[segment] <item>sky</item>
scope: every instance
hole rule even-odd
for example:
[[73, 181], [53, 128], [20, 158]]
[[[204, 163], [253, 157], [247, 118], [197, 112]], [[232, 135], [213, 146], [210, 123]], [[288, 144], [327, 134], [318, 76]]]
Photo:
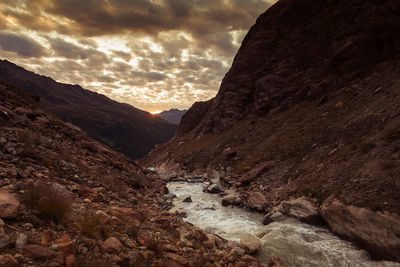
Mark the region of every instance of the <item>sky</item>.
[[0, 58], [9, 60], [27, 69], [65, 83], [78, 84], [85, 88], [105, 95], [120, 102], [124, 102], [153, 113], [172, 108], [187, 109], [196, 101], [205, 101], [216, 95], [223, 77], [230, 67], [234, 57], [245, 35], [258, 16], [268, 8], [275, 0], [0, 0]]

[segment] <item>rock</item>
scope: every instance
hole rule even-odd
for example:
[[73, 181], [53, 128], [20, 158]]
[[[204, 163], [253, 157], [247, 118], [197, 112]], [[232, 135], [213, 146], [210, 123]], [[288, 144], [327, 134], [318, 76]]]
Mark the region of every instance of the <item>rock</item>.
[[182, 255], [171, 253], [166, 253], [166, 257], [175, 261], [183, 265], [184, 265], [188, 264], [188, 260], [181, 256]]
[[109, 237], [104, 243], [101, 248], [102, 248], [102, 251], [106, 253], [113, 254], [119, 253], [123, 248], [123, 247], [121, 243], [117, 238], [113, 237]]
[[64, 262], [65, 267], [78, 267], [78, 264], [76, 258], [74, 254], [72, 254], [68, 255], [65, 259], [65, 264]]
[[186, 202], [191, 203], [192, 201], [191, 197], [189, 196], [187, 196], [184, 200], [183, 198], [183, 202]]
[[301, 221], [312, 224], [318, 224], [321, 220], [319, 215], [317, 206], [313, 203], [309, 201], [304, 197], [288, 201], [282, 201], [278, 207], [278, 209], [281, 213], [290, 217], [293, 217]]
[[41, 240], [41, 244], [44, 246], [48, 246], [49, 245], [53, 242], [54, 238], [54, 232], [51, 230], [49, 229], [44, 232]]
[[0, 250], [5, 248], [9, 246], [10, 244], [10, 239], [7, 235], [3, 235], [5, 236], [0, 237]]
[[25, 223], [24, 225], [23, 223], [23, 227], [27, 230], [29, 230], [33, 228], [34, 227], [33, 224], [29, 223]]
[[4, 229], [4, 225], [5, 225], [4, 221], [0, 219], [0, 237], [4, 236], [5, 234]]
[[63, 252], [65, 256], [73, 253], [74, 247], [73, 242], [70, 236], [68, 235], [64, 235], [55, 241], [55, 245], [56, 245], [58, 250]]
[[239, 182], [245, 185], [248, 184], [258, 176], [266, 171], [272, 167], [272, 162], [268, 162], [263, 162], [259, 164], [247, 173], [242, 176], [239, 180]]
[[107, 222], [109, 222], [111, 218], [110, 216], [103, 211], [101, 210], [97, 210], [95, 213], [95, 217], [98, 221], [99, 223], [103, 225], [107, 224]]
[[249, 234], [246, 234], [241, 238], [240, 243], [241, 247], [245, 250], [247, 254], [254, 254], [259, 251], [261, 244], [260, 240], [253, 236]]
[[286, 265], [279, 257], [274, 254], [271, 254], [269, 258], [268, 265], [268, 267], [286, 267]]
[[18, 200], [12, 195], [6, 191], [2, 189], [0, 189], [0, 218], [13, 218], [17, 215], [19, 206], [20, 204]]
[[164, 197], [164, 198], [169, 199], [173, 200], [171, 199], [176, 198], [176, 195], [172, 193], [167, 193], [169, 194], [165, 194]]
[[5, 267], [16, 267], [20, 265], [18, 261], [12, 256], [7, 254], [3, 255], [0, 255], [0, 266]]
[[239, 203], [239, 200], [237, 196], [236, 192], [232, 192], [234, 193], [230, 193], [222, 198], [222, 205], [224, 206], [235, 205]]
[[0, 117], [1, 117], [7, 120], [11, 120], [14, 115], [15, 115], [12, 111], [5, 107], [0, 105]]
[[27, 236], [23, 233], [19, 233], [17, 238], [15, 244], [17, 250], [22, 250], [27, 243]]
[[43, 260], [48, 258], [54, 255], [54, 252], [49, 249], [49, 248], [39, 245], [26, 245], [24, 248], [24, 253], [29, 257], [33, 259], [41, 259]]
[[76, 131], [80, 132], [82, 131], [80, 127], [79, 129], [79, 127], [68, 122], [63, 123], [66, 124], [64, 125], [71, 129]]
[[203, 241], [204, 246], [205, 246], [210, 249], [213, 249], [218, 248], [216, 249], [222, 248], [223, 244], [223, 241], [217, 236], [213, 234], [206, 234], [207, 240]]
[[374, 212], [368, 209], [345, 205], [333, 197], [330, 197], [321, 204], [320, 211], [323, 218], [328, 224], [334, 233], [338, 234], [356, 242], [362, 248], [368, 251], [373, 258], [379, 260], [383, 260], [400, 261], [400, 216], [396, 214], [383, 213], [379, 212]]
[[281, 213], [282, 212], [276, 211], [272, 211], [265, 215], [265, 217], [263, 219], [263, 224], [266, 225], [273, 222], [283, 221], [289, 218]]
[[250, 192], [247, 200], [248, 202], [248, 206], [253, 209], [255, 209], [259, 211], [262, 211], [267, 200], [263, 194], [259, 192]]
[[139, 243], [147, 248], [152, 248], [156, 242], [152, 237], [144, 234], [139, 234], [141, 235], [138, 235], [137, 239]]
[[235, 157], [237, 155], [237, 151], [232, 149], [233, 148], [229, 147], [224, 150], [224, 154], [225, 158], [229, 159]]
[[223, 191], [222, 187], [218, 184], [211, 184], [211, 185], [207, 187], [207, 192], [213, 194], [215, 194], [223, 192]]
[[[109, 221], [109, 224], [112, 225], [123, 225], [124, 223], [118, 218], [114, 216], [112, 216]], [[138, 221], [136, 219], [132, 219], [132, 223], [136, 223], [134, 224], [138, 225]]]

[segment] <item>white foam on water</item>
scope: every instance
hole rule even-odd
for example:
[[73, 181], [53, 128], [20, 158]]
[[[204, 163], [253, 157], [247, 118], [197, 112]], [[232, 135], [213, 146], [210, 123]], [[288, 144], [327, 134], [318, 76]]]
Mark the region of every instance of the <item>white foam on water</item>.
[[[272, 252], [283, 260], [289, 266], [314, 267], [340, 267], [344, 266], [353, 267], [400, 267], [399, 263], [379, 261], [372, 261], [366, 252], [356, 247], [350, 242], [341, 239], [333, 234], [326, 228], [306, 224], [293, 219], [272, 223], [266, 226], [262, 226], [262, 214], [252, 212], [236, 207], [223, 207], [221, 203], [221, 196], [202, 192], [203, 184], [198, 183], [172, 182], [167, 185], [170, 192], [178, 196], [173, 202], [175, 209], [186, 212], [187, 217], [183, 219], [209, 232], [219, 235], [228, 240], [239, 242], [243, 234], [252, 234], [261, 238], [263, 246], [261, 252], [256, 256], [259, 260], [265, 263]], [[182, 201], [189, 196], [193, 199], [190, 204]]]
[[[187, 216], [184, 220], [210, 232], [221, 236], [228, 240], [239, 242], [242, 236], [247, 233], [253, 234], [258, 227], [262, 226], [262, 215], [257, 213], [250, 212], [237, 207], [223, 207], [221, 204], [221, 197], [217, 195], [202, 192], [203, 185], [199, 183], [171, 182], [167, 186], [170, 192], [178, 196], [174, 200], [173, 204], [178, 209], [186, 212]], [[192, 203], [182, 202], [187, 196], [191, 197]]]

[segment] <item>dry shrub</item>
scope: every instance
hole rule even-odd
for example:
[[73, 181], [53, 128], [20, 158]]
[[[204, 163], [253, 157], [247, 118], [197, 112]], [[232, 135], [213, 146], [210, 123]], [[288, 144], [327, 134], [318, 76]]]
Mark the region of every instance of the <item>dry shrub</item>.
[[87, 209], [81, 214], [80, 214], [77, 221], [79, 226], [81, 227], [82, 234], [92, 238], [97, 238], [101, 237], [104, 230], [98, 219], [96, 218], [95, 213], [92, 209]]
[[60, 185], [39, 180], [40, 181], [29, 181], [25, 184], [24, 199], [27, 205], [32, 207], [37, 210], [40, 214], [49, 219], [59, 222], [70, 212], [72, 206], [73, 198], [72, 194], [64, 189]]
[[98, 178], [99, 181], [108, 188], [117, 193], [121, 197], [126, 197], [126, 196], [128, 192], [128, 187], [126, 183], [117, 178], [109, 176], [103, 176]]
[[28, 130], [22, 129], [17, 132], [17, 136], [19, 141], [27, 146], [38, 147], [38, 146], [43, 144], [43, 142], [44, 142], [42, 137]]
[[162, 257], [162, 254], [164, 250], [164, 248], [162, 244], [158, 238], [156, 239], [152, 239], [152, 241], [149, 245], [148, 248], [154, 252], [158, 257]]
[[112, 226], [108, 224], [102, 224], [95, 215], [94, 209], [88, 206], [82, 213], [78, 215], [77, 222], [81, 229], [83, 235], [93, 238], [99, 239], [103, 238], [107, 238], [113, 236], [117, 237], [123, 234], [127, 235], [131, 238], [136, 238], [138, 234], [138, 226], [128, 220], [124, 221], [126, 223], [122, 225], [114, 225]]

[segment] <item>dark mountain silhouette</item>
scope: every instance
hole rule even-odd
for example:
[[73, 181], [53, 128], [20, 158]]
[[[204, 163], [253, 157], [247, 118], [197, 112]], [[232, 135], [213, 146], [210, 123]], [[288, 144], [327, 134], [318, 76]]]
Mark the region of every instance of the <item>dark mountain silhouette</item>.
[[49, 111], [55, 114], [63, 120], [71, 123], [79, 127], [86, 132], [93, 138], [105, 144], [126, 155], [132, 159], [136, 159], [143, 156], [156, 145], [167, 141], [172, 137], [176, 129], [176, 126], [147, 112], [143, 111], [132, 106], [114, 101], [105, 96], [85, 89], [78, 85], [65, 84], [57, 82], [50, 78], [36, 74], [5, 60], [0, 60], [0, 79], [15, 85], [35, 96], [39, 96], [41, 105]]
[[170, 110], [161, 112], [162, 113], [157, 114], [157, 116], [169, 122], [174, 124], [179, 125], [181, 120], [183, 116], [186, 112], [188, 110], [171, 109]]

